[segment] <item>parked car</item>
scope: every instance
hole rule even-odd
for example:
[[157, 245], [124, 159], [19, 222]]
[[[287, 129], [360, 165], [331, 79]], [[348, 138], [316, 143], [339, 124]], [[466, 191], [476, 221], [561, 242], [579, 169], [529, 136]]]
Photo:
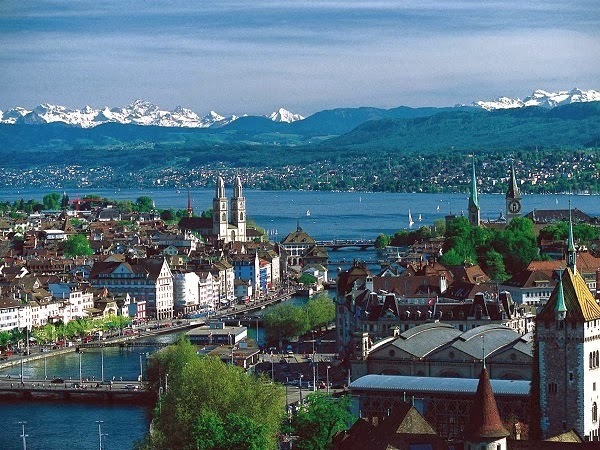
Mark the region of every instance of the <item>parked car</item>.
[[51, 383], [60, 384], [60, 383], [64, 383], [64, 379], [60, 378], [57, 377], [57, 378], [52, 379]]

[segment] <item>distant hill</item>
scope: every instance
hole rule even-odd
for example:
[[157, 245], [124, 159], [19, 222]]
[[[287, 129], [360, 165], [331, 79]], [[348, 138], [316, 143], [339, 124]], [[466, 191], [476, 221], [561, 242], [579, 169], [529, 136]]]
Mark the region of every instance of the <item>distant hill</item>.
[[365, 122], [346, 134], [326, 140], [322, 145], [336, 149], [367, 149], [390, 150], [394, 149], [407, 151], [434, 152], [452, 148], [459, 148], [464, 150], [487, 149], [501, 150], [542, 147], [553, 148], [579, 148], [593, 146], [600, 140], [600, 102], [566, 104], [552, 109], [535, 107], [487, 111], [483, 109], [476, 110], [472, 108], [456, 109], [429, 116], [412, 119], [388, 119]]

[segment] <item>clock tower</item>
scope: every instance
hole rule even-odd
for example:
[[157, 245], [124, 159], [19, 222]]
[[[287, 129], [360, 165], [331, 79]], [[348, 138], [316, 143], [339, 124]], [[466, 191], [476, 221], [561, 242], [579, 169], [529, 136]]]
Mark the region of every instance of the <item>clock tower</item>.
[[511, 168], [511, 175], [509, 185], [509, 189], [506, 195], [506, 211], [507, 223], [510, 223], [511, 220], [516, 217], [521, 217], [522, 206], [521, 199], [521, 195], [518, 186], [513, 165]]

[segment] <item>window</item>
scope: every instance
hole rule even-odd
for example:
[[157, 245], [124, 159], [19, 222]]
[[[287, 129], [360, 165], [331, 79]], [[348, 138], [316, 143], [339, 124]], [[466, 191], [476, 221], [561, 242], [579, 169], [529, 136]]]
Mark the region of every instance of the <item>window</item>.
[[557, 387], [558, 387], [557, 383], [553, 382], [549, 382], [551, 383], [548, 383], [548, 393], [551, 394], [557, 394]]
[[595, 401], [592, 405], [592, 420], [593, 422], [597, 422], [598, 418], [598, 411], [597, 404]]

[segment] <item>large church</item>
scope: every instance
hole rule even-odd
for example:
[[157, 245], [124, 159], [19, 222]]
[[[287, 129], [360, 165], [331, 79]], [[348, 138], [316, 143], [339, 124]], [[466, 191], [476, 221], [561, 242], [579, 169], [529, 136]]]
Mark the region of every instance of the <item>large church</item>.
[[223, 178], [219, 176], [217, 179], [215, 196], [213, 200], [213, 212], [212, 216], [213, 224], [213, 235], [220, 241], [226, 244], [234, 242], [246, 242], [247, 238], [246, 219], [247, 221], [245, 199], [243, 196], [241, 181], [239, 177], [235, 177], [233, 196], [230, 203], [231, 207], [231, 215], [228, 206], [228, 201], [225, 192], [225, 184]]

